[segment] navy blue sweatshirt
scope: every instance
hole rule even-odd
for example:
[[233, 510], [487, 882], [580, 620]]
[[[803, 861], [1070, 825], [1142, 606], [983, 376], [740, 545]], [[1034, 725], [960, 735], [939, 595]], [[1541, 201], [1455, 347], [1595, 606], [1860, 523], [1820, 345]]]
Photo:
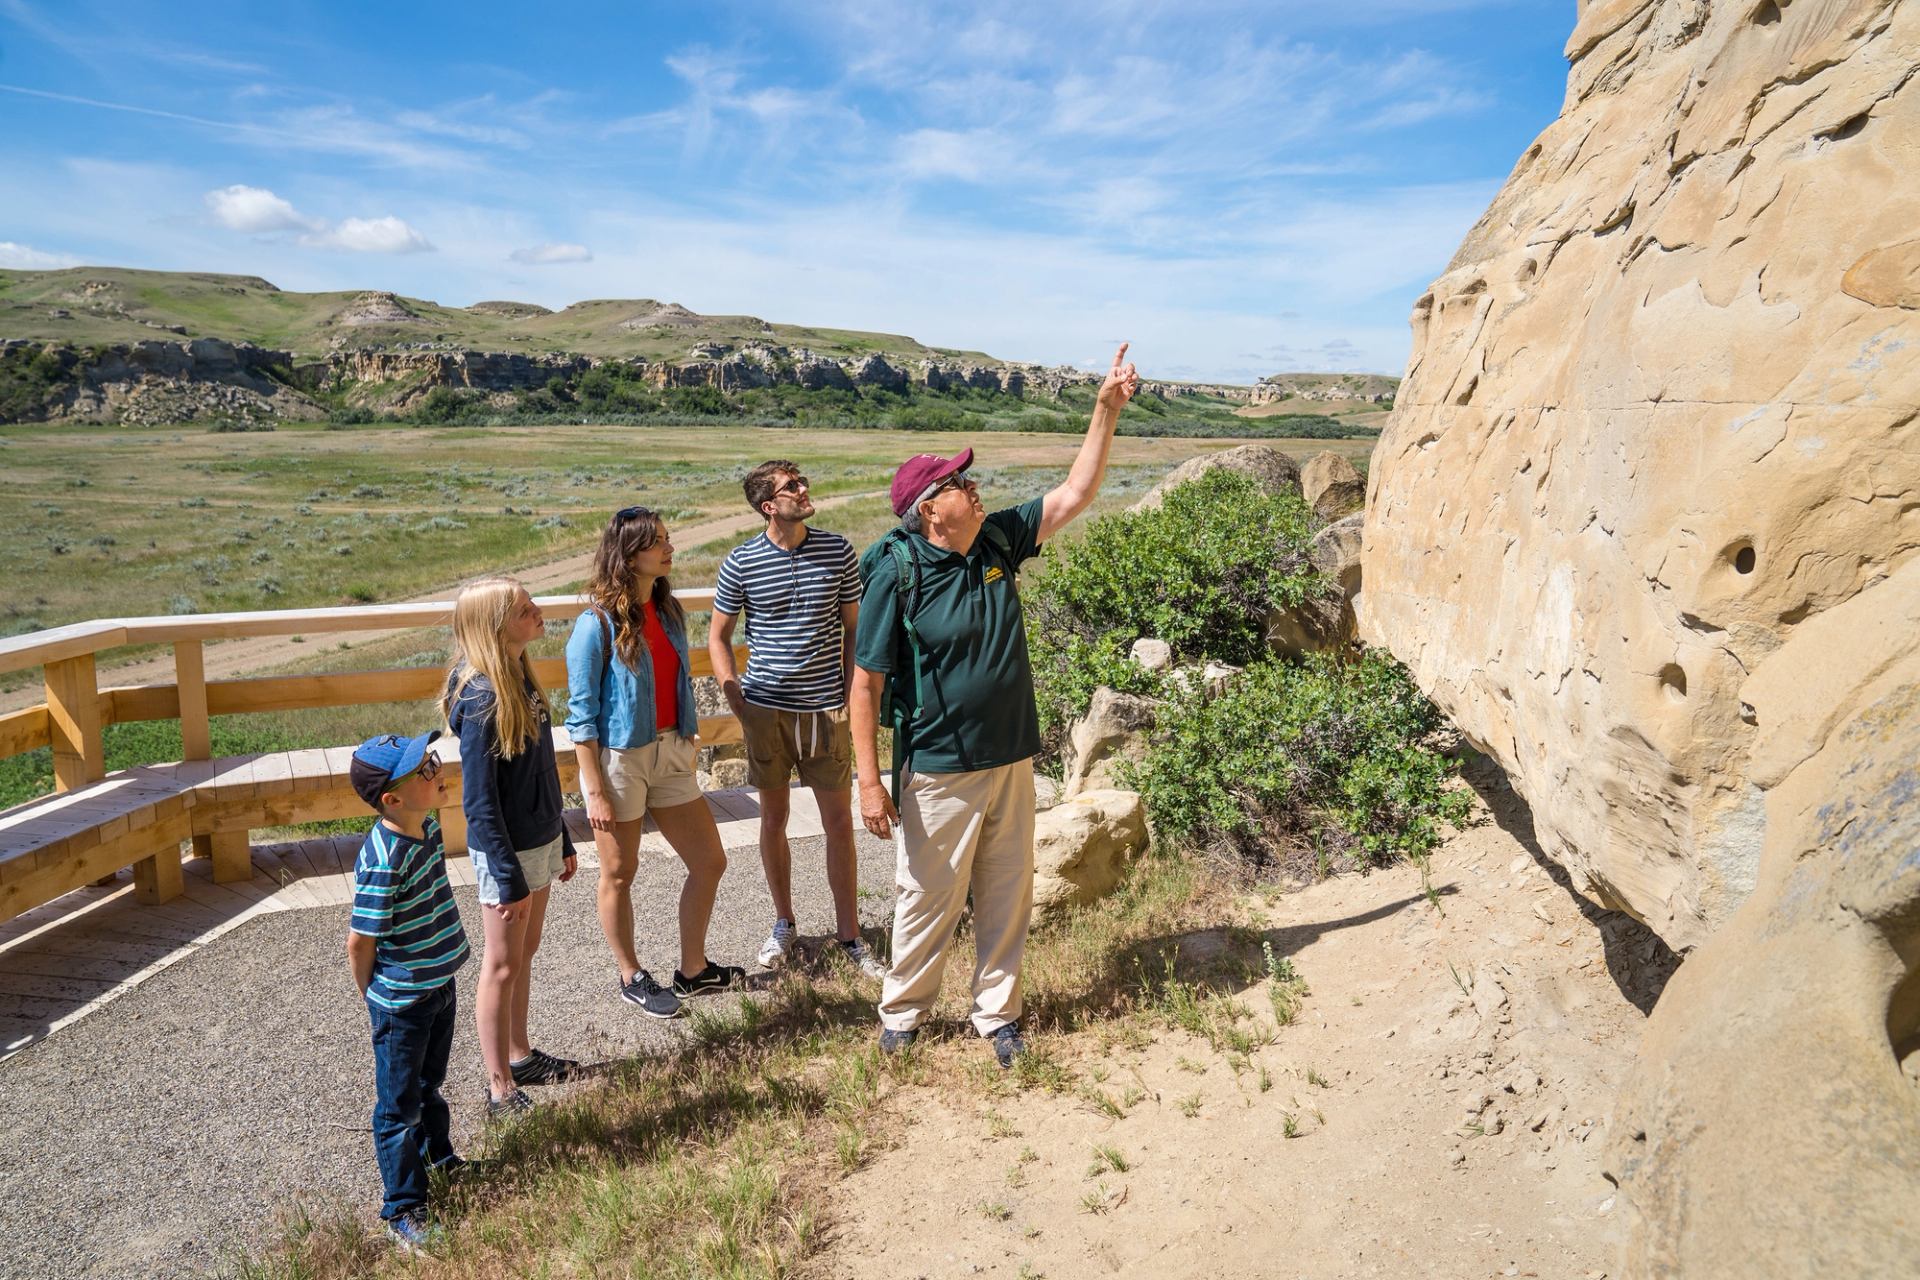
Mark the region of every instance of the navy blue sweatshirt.
[[574, 851], [562, 817], [562, 797], [551, 735], [551, 721], [546, 700], [531, 683], [522, 692], [536, 704], [539, 728], [531, 745], [509, 760], [499, 755], [493, 710], [494, 689], [485, 675], [473, 674], [449, 713], [449, 728], [461, 743], [463, 807], [467, 821], [470, 856], [484, 859], [488, 872], [502, 885], [502, 903], [515, 902], [530, 896], [517, 851], [537, 849], [560, 837], [569, 856]]

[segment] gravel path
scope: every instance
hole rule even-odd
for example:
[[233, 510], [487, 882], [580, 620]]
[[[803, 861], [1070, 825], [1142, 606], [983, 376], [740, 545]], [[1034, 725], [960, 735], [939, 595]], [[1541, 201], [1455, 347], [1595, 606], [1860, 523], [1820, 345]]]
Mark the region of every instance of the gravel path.
[[[44, 1277], [173, 1277], [218, 1269], [239, 1248], [273, 1239], [277, 1210], [293, 1202], [338, 1201], [375, 1215], [380, 1188], [366, 1125], [372, 1102], [372, 1057], [364, 1008], [353, 993], [343, 949], [347, 907], [274, 914], [249, 922], [90, 1017], [0, 1064], [0, 1275], [15, 1280]], [[531, 1028], [535, 1044], [569, 1056], [591, 1059], [668, 1049], [684, 1035], [685, 1022], [657, 1023], [617, 1000], [612, 963], [593, 912], [592, 868], [556, 889], [535, 974]], [[757, 857], [751, 849], [734, 852], [708, 937], [713, 957], [748, 966], [771, 920]], [[636, 878], [635, 903], [642, 961], [658, 976], [670, 975], [676, 959], [674, 907], [682, 874], [677, 859], [648, 858]], [[449, 1082], [457, 1147], [479, 1127], [484, 1080], [472, 1015], [476, 962], [459, 975], [460, 1012]], [[817, 941], [831, 932], [832, 914], [818, 839], [794, 841], [796, 902], [802, 939]], [[859, 836], [862, 924], [883, 927], [892, 912], [892, 845]], [[480, 933], [472, 889], [455, 889], [476, 952]]]

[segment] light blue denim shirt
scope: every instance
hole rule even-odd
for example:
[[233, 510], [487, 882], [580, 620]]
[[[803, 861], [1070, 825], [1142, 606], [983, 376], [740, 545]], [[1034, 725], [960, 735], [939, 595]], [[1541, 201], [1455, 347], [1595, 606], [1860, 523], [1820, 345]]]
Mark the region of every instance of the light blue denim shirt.
[[[658, 737], [651, 653], [644, 642], [639, 647], [637, 672], [615, 653], [608, 659], [607, 630], [597, 612], [591, 608], [578, 615], [566, 646], [569, 698], [566, 728], [572, 742], [599, 741], [605, 748], [626, 749], [646, 745]], [[697, 737], [698, 725], [685, 632], [662, 612], [661, 625], [679, 657], [677, 733], [689, 742]]]

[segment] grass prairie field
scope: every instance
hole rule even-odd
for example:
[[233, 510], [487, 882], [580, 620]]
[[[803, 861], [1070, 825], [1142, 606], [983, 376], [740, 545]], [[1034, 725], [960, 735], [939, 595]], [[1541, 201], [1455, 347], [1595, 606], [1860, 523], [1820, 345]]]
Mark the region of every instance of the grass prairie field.
[[[639, 501], [664, 512], [672, 529], [736, 516], [749, 521], [738, 483], [748, 468], [767, 457], [790, 457], [803, 466], [821, 500], [852, 496], [817, 521], [863, 546], [893, 522], [883, 494], [896, 464], [909, 453], [977, 448], [975, 469], [988, 505], [1009, 505], [1041, 494], [1063, 478], [1081, 442], [1078, 436], [768, 429], [740, 426], [310, 427], [251, 433], [109, 427], [0, 427], [0, 537], [10, 549], [0, 634], [19, 634], [92, 618], [386, 602], [453, 587], [485, 571], [527, 571], [589, 551], [609, 510]], [[220, 717], [213, 722], [213, 751], [226, 754], [352, 742], [381, 731], [423, 729], [439, 722], [429, 704], [395, 704]], [[446, 632], [421, 629], [350, 645], [317, 635], [257, 675], [437, 664], [449, 658]], [[1240, 441], [1121, 437], [1096, 512], [1129, 505], [1180, 460]], [[109, 725], [105, 747], [108, 769], [178, 757], [178, 735], [172, 722]], [[52, 758], [45, 748], [0, 762], [0, 807], [50, 791]], [[683, 585], [707, 585], [743, 532], [677, 546], [674, 580]], [[1304, 459], [1326, 448], [1363, 459], [1368, 440], [1259, 441]], [[32, 669], [0, 675], [0, 689], [28, 698], [41, 673]], [[112, 665], [142, 656], [129, 648], [103, 657], [101, 683], [114, 683]], [[690, 618], [696, 642], [705, 635], [706, 617]], [[541, 648], [558, 653], [562, 627]]]

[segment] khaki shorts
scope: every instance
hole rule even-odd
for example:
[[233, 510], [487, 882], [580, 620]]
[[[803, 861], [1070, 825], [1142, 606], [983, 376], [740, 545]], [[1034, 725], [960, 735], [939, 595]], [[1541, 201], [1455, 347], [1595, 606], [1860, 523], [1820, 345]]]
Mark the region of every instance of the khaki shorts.
[[845, 708], [819, 712], [796, 712], [764, 707], [747, 701], [741, 723], [749, 762], [747, 776], [749, 784], [760, 789], [783, 789], [789, 785], [791, 774], [797, 769], [802, 783], [811, 788], [845, 790], [851, 785], [852, 767], [850, 722]]
[[649, 809], [670, 808], [699, 799], [702, 794], [695, 776], [696, 745], [673, 730], [663, 730], [653, 742], [629, 749], [601, 748], [600, 761], [615, 820], [623, 823], [644, 817]]

